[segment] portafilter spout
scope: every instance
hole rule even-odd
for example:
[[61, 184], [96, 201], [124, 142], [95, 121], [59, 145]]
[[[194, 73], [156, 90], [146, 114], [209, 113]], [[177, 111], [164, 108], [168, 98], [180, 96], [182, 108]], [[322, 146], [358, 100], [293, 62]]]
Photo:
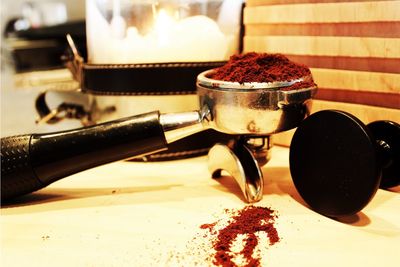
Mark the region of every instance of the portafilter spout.
[[197, 81], [197, 87], [201, 110], [189, 112], [172, 114], [161, 114], [157, 111], [72, 130], [41, 134], [30, 134], [1, 138], [1, 200], [5, 201], [40, 189], [66, 176], [104, 164], [133, 157], [137, 157], [158, 152], [167, 148], [167, 144], [209, 128], [229, 134], [238, 135], [264, 136], [290, 129], [296, 127], [309, 113], [310, 101], [316, 91], [315, 86], [293, 90], [281, 90], [308, 78], [286, 82], [279, 82], [260, 84], [255, 83], [241, 84], [208, 79], [207, 72], [199, 74]]

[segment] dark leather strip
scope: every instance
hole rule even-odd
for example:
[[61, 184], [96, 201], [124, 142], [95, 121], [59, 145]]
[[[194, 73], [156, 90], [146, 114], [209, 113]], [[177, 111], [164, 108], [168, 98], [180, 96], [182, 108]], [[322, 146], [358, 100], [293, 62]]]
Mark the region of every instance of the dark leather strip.
[[172, 63], [140, 64], [104, 64], [100, 65], [94, 64], [84, 64], [83, 66], [81, 86], [83, 91], [88, 93], [100, 95], [160, 95], [183, 94], [196, 94], [196, 78], [198, 74], [204, 71], [221, 66], [227, 61], [216, 61], [214, 62], [194, 62]]

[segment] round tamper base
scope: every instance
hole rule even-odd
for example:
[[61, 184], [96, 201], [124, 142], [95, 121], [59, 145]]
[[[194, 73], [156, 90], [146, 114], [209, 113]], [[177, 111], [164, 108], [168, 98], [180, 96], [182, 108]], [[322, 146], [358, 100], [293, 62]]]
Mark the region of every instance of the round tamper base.
[[293, 137], [290, 149], [290, 167], [291, 175], [297, 190], [306, 203], [315, 211], [328, 217], [337, 217], [355, 214], [366, 206], [377, 191], [380, 182], [381, 170], [377, 158], [375, 140], [370, 131], [362, 122], [352, 115], [343, 111], [331, 110], [324, 110], [311, 115], [300, 124]]

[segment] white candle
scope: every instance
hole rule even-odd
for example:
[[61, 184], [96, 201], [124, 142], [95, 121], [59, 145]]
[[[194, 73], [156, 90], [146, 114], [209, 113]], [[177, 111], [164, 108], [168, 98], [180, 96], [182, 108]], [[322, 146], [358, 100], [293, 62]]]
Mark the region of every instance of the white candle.
[[[87, 31], [89, 59], [90, 63], [102, 64], [113, 63], [119, 64], [124, 63], [143, 63], [216, 61], [228, 59], [230, 55], [236, 52], [238, 40], [238, 25], [232, 25], [237, 28], [237, 32], [223, 33], [217, 23], [208, 17], [203, 15], [193, 16], [182, 19], [175, 19], [173, 14], [168, 14], [165, 10], [161, 9], [156, 12], [156, 19], [149, 32], [145, 34], [140, 34], [138, 29], [132, 26], [122, 29], [115, 28], [117, 24], [108, 23], [99, 11], [94, 0], [87, 0]], [[122, 23], [118, 25], [126, 26], [126, 24]], [[122, 30], [126, 34], [121, 34]]]

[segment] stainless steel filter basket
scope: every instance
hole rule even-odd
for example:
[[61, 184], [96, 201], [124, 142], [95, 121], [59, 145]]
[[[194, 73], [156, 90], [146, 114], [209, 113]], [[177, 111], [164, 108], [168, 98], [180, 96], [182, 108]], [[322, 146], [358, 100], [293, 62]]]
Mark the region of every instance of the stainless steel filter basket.
[[210, 118], [207, 122], [209, 127], [228, 134], [253, 135], [268, 135], [288, 130], [297, 127], [302, 120], [309, 114], [311, 101], [316, 92], [316, 86], [294, 90], [283, 90], [287, 87], [296, 83], [311, 78], [307, 77], [287, 82], [255, 83], [244, 83], [220, 81], [211, 79], [206, 76], [211, 72], [206, 70], [198, 76], [197, 83], [197, 92], [202, 110], [208, 110]]

